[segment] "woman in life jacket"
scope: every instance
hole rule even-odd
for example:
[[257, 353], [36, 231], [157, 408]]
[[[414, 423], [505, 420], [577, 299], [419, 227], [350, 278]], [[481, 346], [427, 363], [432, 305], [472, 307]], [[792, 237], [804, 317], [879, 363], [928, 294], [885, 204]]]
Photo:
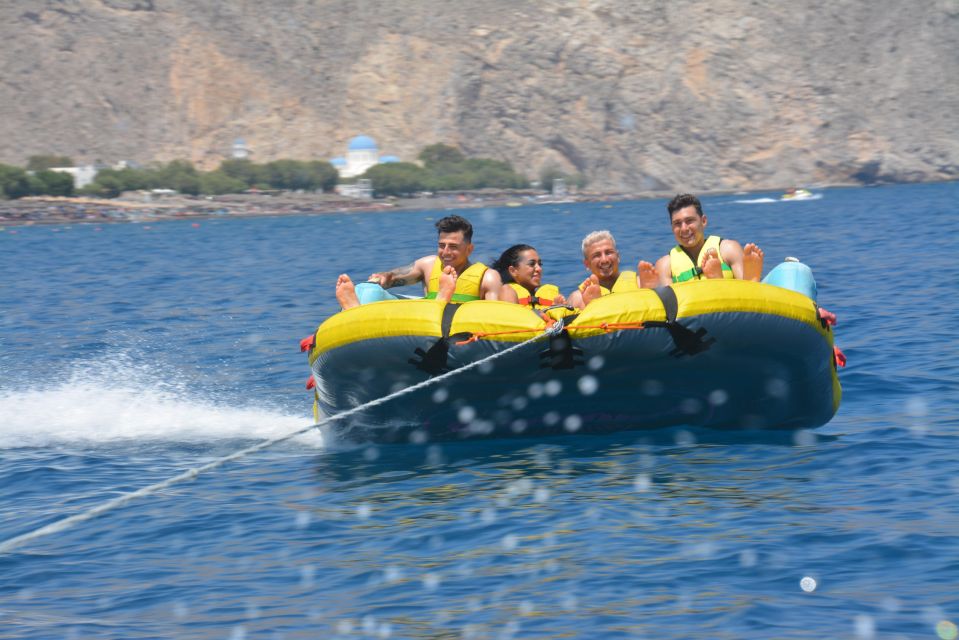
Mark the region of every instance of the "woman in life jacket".
[[544, 309], [556, 304], [565, 304], [565, 299], [555, 285], [542, 283], [543, 265], [538, 253], [532, 246], [524, 244], [516, 244], [504, 251], [498, 259], [490, 266], [499, 272], [504, 283], [499, 291], [499, 300], [523, 305], [535, 310]]

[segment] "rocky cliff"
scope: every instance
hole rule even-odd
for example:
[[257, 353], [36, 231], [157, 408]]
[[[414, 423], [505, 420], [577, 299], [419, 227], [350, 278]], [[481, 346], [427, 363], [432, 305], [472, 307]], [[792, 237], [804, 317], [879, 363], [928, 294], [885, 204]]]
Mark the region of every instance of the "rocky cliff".
[[800, 184], [957, 179], [959, 168], [959, 0], [771, 3], [739, 0], [631, 2], [627, 0], [534, 1], [390, 0], [22, 0], [0, 4], [0, 161], [22, 165], [30, 154], [57, 153], [88, 161], [189, 159], [205, 168], [215, 168], [238, 136], [244, 138], [259, 162], [278, 158], [325, 159], [343, 154], [349, 138], [362, 132], [375, 138], [383, 152], [411, 160], [422, 147], [438, 141], [458, 145], [468, 154], [509, 160], [533, 179], [545, 165], [586, 174], [593, 188], [622, 191], [776, 188]]

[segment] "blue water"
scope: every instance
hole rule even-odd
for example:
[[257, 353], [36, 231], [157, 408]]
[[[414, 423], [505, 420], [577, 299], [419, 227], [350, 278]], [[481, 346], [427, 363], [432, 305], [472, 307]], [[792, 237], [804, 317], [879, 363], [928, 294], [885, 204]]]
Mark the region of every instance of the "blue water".
[[[770, 193], [705, 198], [710, 231], [763, 246], [768, 267], [796, 255], [816, 271], [820, 304], [838, 314], [837, 341], [848, 357], [842, 407], [830, 423], [809, 433], [732, 435], [693, 429], [444, 444], [332, 447], [313, 431], [226, 463], [0, 553], [0, 638], [950, 638], [959, 620], [959, 353], [955, 245], [959, 232], [959, 183], [822, 191], [819, 200], [778, 203]], [[268, 440], [303, 429], [311, 423], [311, 396], [302, 386], [310, 371], [297, 342], [336, 309], [331, 287], [342, 270], [358, 278], [432, 252], [436, 211], [70, 226], [6, 228], [0, 236], [0, 543]], [[466, 210], [476, 228], [477, 259], [489, 259], [514, 241], [531, 242], [544, 258], [547, 279], [569, 289], [586, 274], [578, 257], [580, 237], [596, 227], [614, 231], [627, 266], [662, 255], [672, 243], [663, 201]]]

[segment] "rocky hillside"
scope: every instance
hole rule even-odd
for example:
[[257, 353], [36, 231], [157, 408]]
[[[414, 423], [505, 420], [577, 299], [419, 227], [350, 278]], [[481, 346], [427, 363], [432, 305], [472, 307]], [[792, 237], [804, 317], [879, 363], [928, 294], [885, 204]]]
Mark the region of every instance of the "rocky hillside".
[[458, 145], [468, 154], [505, 159], [534, 179], [545, 165], [587, 174], [592, 188], [622, 191], [776, 188], [800, 184], [957, 179], [959, 168], [959, 0], [770, 3], [735, 0], [643, 2], [624, 0], [410, 0], [272, 0], [22, 0], [0, 3], [0, 162], [23, 165], [30, 154], [57, 153], [88, 161], [190, 159], [204, 168], [214, 168], [241, 136], [260, 162], [278, 158], [323, 159], [344, 154], [347, 140], [362, 132], [375, 138], [382, 152], [412, 160], [422, 147], [438, 141]]

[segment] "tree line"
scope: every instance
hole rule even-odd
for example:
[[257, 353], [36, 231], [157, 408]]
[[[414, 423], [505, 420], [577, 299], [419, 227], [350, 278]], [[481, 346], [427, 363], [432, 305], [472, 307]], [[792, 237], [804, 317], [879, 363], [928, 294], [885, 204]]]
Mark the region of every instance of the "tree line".
[[[36, 155], [29, 158], [26, 168], [0, 164], [0, 196], [11, 199], [34, 195], [116, 197], [125, 190], [170, 189], [187, 195], [216, 195], [245, 192], [251, 189], [282, 190], [331, 191], [340, 180], [337, 170], [327, 161], [304, 161], [284, 159], [258, 164], [246, 159], [225, 159], [216, 170], [202, 172], [183, 159], [143, 167], [105, 168], [98, 171], [92, 184], [75, 190], [72, 175], [51, 170], [51, 168], [75, 166], [71, 158], [57, 155]], [[377, 164], [355, 179], [370, 179], [375, 196], [408, 196], [418, 192], [468, 190], [488, 188], [511, 189], [530, 187], [528, 179], [514, 170], [509, 162], [484, 158], [468, 158], [457, 148], [442, 143], [424, 147], [417, 157], [420, 163], [396, 162]], [[554, 178], [563, 177], [570, 184], [583, 185], [582, 176], [568, 176], [554, 169], [546, 169], [541, 176], [542, 186], [548, 190]]]

